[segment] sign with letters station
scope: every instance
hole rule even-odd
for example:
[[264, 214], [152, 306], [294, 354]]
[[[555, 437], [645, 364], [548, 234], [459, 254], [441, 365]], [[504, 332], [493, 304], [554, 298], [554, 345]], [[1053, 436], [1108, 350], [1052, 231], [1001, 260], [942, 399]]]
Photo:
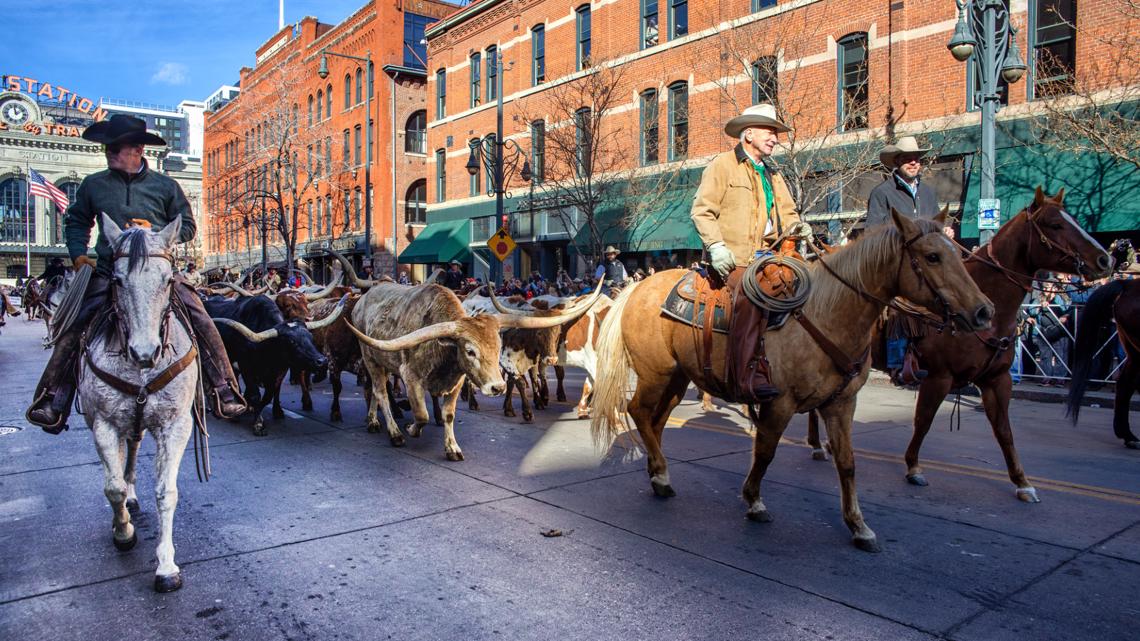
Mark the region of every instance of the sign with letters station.
[[504, 261], [516, 247], [516, 243], [505, 228], [500, 228], [487, 242], [487, 246], [500, 261]]
[[978, 230], [996, 230], [1000, 228], [1001, 221], [1000, 212], [1000, 199], [979, 199], [978, 222]]

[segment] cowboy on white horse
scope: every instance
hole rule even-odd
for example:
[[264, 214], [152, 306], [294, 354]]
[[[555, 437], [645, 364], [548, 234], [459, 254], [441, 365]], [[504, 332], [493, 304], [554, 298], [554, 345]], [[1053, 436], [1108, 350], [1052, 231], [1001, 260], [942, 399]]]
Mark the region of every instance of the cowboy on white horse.
[[[166, 145], [163, 139], [146, 131], [143, 119], [118, 114], [87, 127], [82, 135], [84, 139], [103, 144], [108, 169], [84, 178], [66, 215], [65, 236], [73, 267], [89, 266], [96, 269], [86, 289], [81, 308], [70, 328], [56, 339], [54, 351], [37, 386], [33, 403], [26, 414], [27, 420], [56, 435], [67, 428], [67, 420], [76, 391], [75, 374], [82, 338], [95, 313], [109, 304], [113, 267], [113, 251], [99, 216], [102, 212], [119, 227], [163, 227], [177, 220], [181, 223], [178, 242], [187, 242], [195, 236], [196, 226], [189, 202], [177, 182], [161, 173], [151, 171], [143, 155], [145, 145]], [[176, 275], [172, 290], [187, 311], [199, 345], [205, 383], [213, 412], [220, 417], [236, 417], [246, 410], [220, 336], [195, 291], [180, 275]], [[98, 263], [87, 256], [88, 241], [98, 218], [100, 233], [95, 247]], [[157, 354], [131, 354], [137, 361], [144, 364]]]

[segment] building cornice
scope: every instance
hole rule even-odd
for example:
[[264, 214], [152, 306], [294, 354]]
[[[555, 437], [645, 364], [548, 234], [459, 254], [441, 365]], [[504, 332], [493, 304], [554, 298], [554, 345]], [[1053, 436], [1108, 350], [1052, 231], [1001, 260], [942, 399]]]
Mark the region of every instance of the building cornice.
[[484, 0], [481, 2], [476, 2], [447, 17], [425, 29], [425, 39], [430, 40], [438, 36], [445, 34], [449, 29], [466, 20], [483, 12], [501, 4], [507, 0]]

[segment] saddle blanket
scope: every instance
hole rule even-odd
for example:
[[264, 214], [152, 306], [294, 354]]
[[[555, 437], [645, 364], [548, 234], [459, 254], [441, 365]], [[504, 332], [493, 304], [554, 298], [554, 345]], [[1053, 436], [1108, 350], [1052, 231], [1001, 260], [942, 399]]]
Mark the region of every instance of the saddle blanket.
[[[706, 279], [697, 272], [691, 270], [671, 289], [661, 309], [664, 316], [702, 330], [708, 304], [714, 304], [713, 319], [713, 332], [727, 334], [729, 330], [730, 314], [727, 308], [730, 298], [726, 289], [712, 290]], [[777, 330], [786, 323], [788, 316], [786, 312], [769, 312], [768, 331]]]

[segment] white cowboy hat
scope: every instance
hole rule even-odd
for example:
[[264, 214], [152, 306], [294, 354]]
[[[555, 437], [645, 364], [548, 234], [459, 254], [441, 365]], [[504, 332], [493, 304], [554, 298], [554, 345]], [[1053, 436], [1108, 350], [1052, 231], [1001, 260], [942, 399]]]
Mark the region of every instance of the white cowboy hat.
[[885, 145], [879, 154], [880, 162], [887, 167], [893, 169], [895, 158], [900, 154], [911, 154], [916, 153], [924, 156], [931, 151], [932, 147], [921, 147], [914, 136], [905, 136], [898, 139], [897, 143]]
[[761, 103], [746, 108], [741, 115], [734, 117], [725, 125], [724, 130], [726, 134], [734, 138], [738, 138], [744, 129], [750, 127], [765, 127], [774, 129], [777, 133], [791, 131], [789, 127], [776, 118], [776, 109], [772, 104]]
[[620, 254], [620, 251], [611, 245], [607, 245], [602, 253], [607, 255], [612, 253], [613, 254]]

